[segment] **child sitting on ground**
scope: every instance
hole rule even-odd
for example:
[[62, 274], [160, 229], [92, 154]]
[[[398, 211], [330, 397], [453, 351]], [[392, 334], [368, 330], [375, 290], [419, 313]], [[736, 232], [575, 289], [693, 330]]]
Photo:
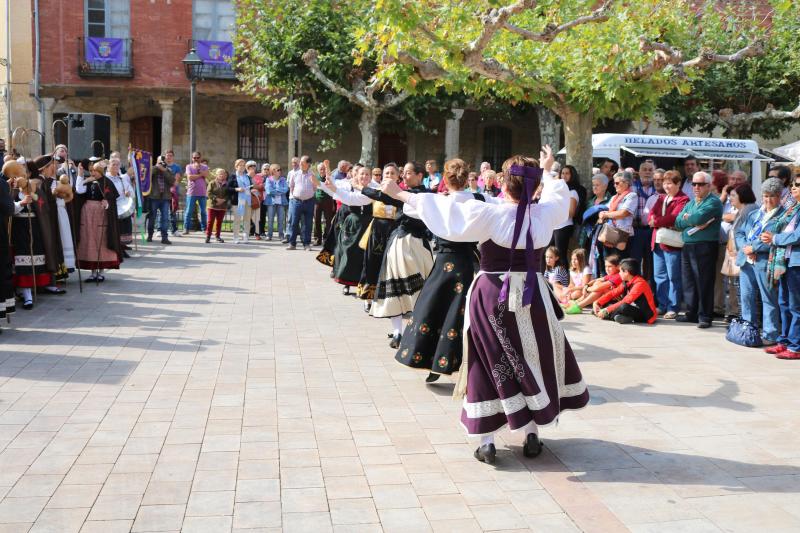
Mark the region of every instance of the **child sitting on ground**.
[[620, 324], [642, 323], [653, 324], [658, 317], [652, 291], [648, 282], [640, 274], [640, 263], [633, 259], [624, 259], [620, 266], [620, 276], [623, 284], [608, 292], [593, 304], [594, 313], [599, 319], [612, 320]]
[[591, 281], [583, 287], [582, 294], [580, 299], [570, 301], [565, 307], [565, 314], [580, 314], [583, 308], [591, 305], [601, 297], [605, 293], [622, 284], [622, 280], [619, 273], [619, 268], [620, 260], [618, 255], [613, 254], [606, 257], [604, 262], [607, 275], [603, 277]]
[[554, 288], [559, 301], [563, 306], [568, 304], [570, 300], [577, 300], [582, 297], [584, 288], [588, 285], [591, 280], [591, 271], [587, 265], [585, 252], [581, 247], [572, 252], [570, 261], [569, 282], [567, 287], [559, 285]]
[[566, 269], [560, 265], [559, 260], [560, 259], [558, 250], [555, 246], [551, 246], [546, 249], [545, 255], [546, 269], [543, 275], [551, 286], [557, 299], [561, 298], [559, 291], [562, 291], [569, 283], [569, 275]]

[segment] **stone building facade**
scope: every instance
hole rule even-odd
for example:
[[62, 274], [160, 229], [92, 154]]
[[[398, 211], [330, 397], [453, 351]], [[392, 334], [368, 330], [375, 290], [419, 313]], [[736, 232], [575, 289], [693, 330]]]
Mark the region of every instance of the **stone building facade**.
[[[70, 113], [96, 113], [111, 116], [110, 151], [126, 152], [128, 146], [160, 152], [172, 147], [179, 162], [189, 159], [189, 82], [182, 61], [197, 38], [225, 42], [232, 39], [234, 0], [12, 0], [13, 79], [12, 124], [44, 133], [44, 143], [35, 134], [26, 138], [21, 151], [28, 156], [51, 150], [55, 144], [65, 141], [65, 132], [53, 122]], [[326, 153], [318, 151], [319, 138], [291, 121], [288, 127], [266, 127], [285, 116], [236, 91], [232, 69], [205, 69], [197, 87], [196, 145], [214, 166], [230, 166], [237, 157], [285, 164], [292, 155], [306, 153], [317, 161], [325, 158], [357, 160], [360, 153], [360, 137], [356, 123], [341, 135], [340, 145]], [[485, 158], [494, 163], [515, 152], [534, 153], [538, 150], [538, 124], [534, 113], [511, 122], [497, 122], [470, 110], [454, 110], [452, 116], [431, 117], [427, 133], [403, 130], [402, 125], [380, 135], [379, 162], [434, 159], [439, 160], [459, 155], [476, 166]], [[90, 61], [86, 40], [96, 36], [123, 41], [124, 64], [112, 68]], [[0, 137], [8, 137], [6, 105], [0, 115]], [[37, 54], [35, 38], [38, 30], [40, 46]]]

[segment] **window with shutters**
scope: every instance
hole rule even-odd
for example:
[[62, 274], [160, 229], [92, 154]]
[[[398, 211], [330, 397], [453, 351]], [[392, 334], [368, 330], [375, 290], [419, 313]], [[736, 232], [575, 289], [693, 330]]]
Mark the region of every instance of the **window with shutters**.
[[90, 37], [109, 37], [127, 39], [130, 35], [130, 0], [85, 0], [85, 36]]
[[193, 0], [193, 31], [192, 38], [196, 40], [233, 41], [235, 29], [235, 11], [234, 0]]

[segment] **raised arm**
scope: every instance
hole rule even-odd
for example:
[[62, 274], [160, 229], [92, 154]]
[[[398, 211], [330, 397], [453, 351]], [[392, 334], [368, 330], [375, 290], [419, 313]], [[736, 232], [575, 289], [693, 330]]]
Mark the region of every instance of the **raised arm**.
[[469, 200], [463, 203], [456, 203], [446, 196], [435, 194], [418, 194], [403, 192], [404, 197], [399, 198], [412, 208], [407, 214], [423, 221], [431, 232], [442, 238], [457, 242], [482, 242], [490, 239], [493, 226], [493, 220], [503, 207], [476, 200]]

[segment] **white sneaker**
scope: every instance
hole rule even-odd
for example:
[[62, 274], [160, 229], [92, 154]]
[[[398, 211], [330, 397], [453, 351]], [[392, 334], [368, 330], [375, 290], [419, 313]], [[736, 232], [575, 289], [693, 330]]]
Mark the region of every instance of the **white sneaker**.
[[242, 242], [238, 239], [234, 239], [233, 243], [235, 244], [239, 244]]
[[248, 244], [249, 242], [248, 238], [246, 237], [245, 237], [242, 242], [242, 244]]

